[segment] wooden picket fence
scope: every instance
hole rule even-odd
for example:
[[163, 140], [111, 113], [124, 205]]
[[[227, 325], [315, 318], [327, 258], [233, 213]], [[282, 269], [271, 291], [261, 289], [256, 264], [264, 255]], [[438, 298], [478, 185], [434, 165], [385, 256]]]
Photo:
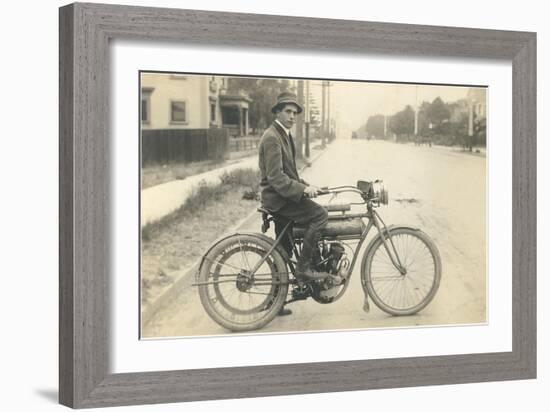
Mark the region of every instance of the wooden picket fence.
[[238, 152], [251, 150], [259, 148], [260, 138], [258, 135], [253, 137], [247, 137], [231, 138], [229, 144], [229, 150], [232, 152]]

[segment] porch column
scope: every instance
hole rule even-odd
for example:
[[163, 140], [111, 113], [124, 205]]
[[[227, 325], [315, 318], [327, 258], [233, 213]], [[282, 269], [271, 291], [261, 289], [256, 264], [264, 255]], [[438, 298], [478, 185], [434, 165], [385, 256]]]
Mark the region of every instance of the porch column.
[[247, 109], [243, 109], [245, 112], [245, 134], [247, 137], [249, 130], [249, 110]]
[[243, 116], [242, 112], [242, 108], [239, 107], [238, 109], [239, 117], [238, 121], [239, 123], [239, 137], [243, 136], [242, 118]]

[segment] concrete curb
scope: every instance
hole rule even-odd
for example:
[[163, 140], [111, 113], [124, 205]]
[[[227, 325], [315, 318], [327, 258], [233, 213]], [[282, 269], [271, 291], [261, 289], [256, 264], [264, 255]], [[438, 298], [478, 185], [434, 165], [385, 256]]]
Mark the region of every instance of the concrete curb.
[[[194, 278], [193, 274], [198, 270], [201, 258], [198, 258], [189, 269], [181, 271], [171, 272], [174, 273], [179, 273], [179, 274], [173, 284], [162, 293], [151, 303], [147, 305], [147, 309], [141, 312], [141, 318], [140, 318], [142, 329], [147, 325], [156, 314], [170, 302], [177, 297], [180, 296], [193, 288], [191, 284]], [[220, 236], [221, 237], [235, 232], [256, 213], [255, 209]], [[309, 161], [311, 165], [324, 154], [327, 150], [326, 148], [313, 156]], [[300, 173], [312, 166], [306, 165], [299, 169]], [[191, 280], [190, 283], [186, 281]]]

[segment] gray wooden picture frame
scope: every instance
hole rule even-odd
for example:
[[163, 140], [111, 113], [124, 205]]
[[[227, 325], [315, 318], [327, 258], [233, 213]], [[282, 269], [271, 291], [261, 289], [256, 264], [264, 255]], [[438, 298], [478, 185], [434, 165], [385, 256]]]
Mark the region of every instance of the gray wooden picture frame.
[[[77, 3], [60, 8], [60, 202], [59, 397], [62, 404], [77, 408], [267, 396], [535, 378], [536, 374], [536, 33], [335, 20], [325, 19]], [[443, 57], [501, 59], [512, 63], [513, 71], [513, 296], [513, 347], [511, 352], [243, 367], [119, 374], [109, 374], [109, 213], [109, 42], [113, 39], [134, 39], [275, 49], [280, 48], [301, 50]]]

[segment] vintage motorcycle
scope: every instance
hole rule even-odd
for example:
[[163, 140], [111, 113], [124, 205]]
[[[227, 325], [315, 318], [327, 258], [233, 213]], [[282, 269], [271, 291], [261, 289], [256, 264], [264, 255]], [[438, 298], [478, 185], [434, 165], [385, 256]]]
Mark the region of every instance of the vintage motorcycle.
[[[356, 186], [341, 186], [322, 189], [319, 195], [349, 193], [357, 194], [363, 200], [354, 203], [325, 205], [330, 215], [328, 223], [322, 231], [314, 264], [315, 270], [327, 272], [331, 275], [323, 280], [306, 281], [295, 276], [295, 267], [301, 251], [304, 228], [282, 220], [278, 215], [262, 208], [257, 209], [263, 217], [262, 233], [238, 232], [217, 240], [204, 255], [199, 267], [194, 285], [198, 287], [201, 303], [208, 314], [215, 322], [232, 331], [247, 331], [261, 328], [273, 320], [284, 305], [310, 297], [322, 304], [333, 303], [343, 296], [350, 282], [350, 278], [364, 242], [373, 226], [378, 231], [365, 248], [361, 264], [361, 282], [365, 295], [364, 311], [369, 311], [369, 296], [380, 309], [392, 315], [412, 315], [426, 307], [435, 296], [441, 280], [441, 259], [438, 249], [429, 236], [417, 228], [401, 225], [386, 226], [375, 208], [388, 203], [388, 193], [380, 180], [372, 181], [359, 181]], [[271, 222], [285, 225], [275, 240], [265, 235]], [[365, 205], [367, 210], [360, 213], [351, 213], [353, 205]], [[350, 252], [351, 260], [346, 252]]]

